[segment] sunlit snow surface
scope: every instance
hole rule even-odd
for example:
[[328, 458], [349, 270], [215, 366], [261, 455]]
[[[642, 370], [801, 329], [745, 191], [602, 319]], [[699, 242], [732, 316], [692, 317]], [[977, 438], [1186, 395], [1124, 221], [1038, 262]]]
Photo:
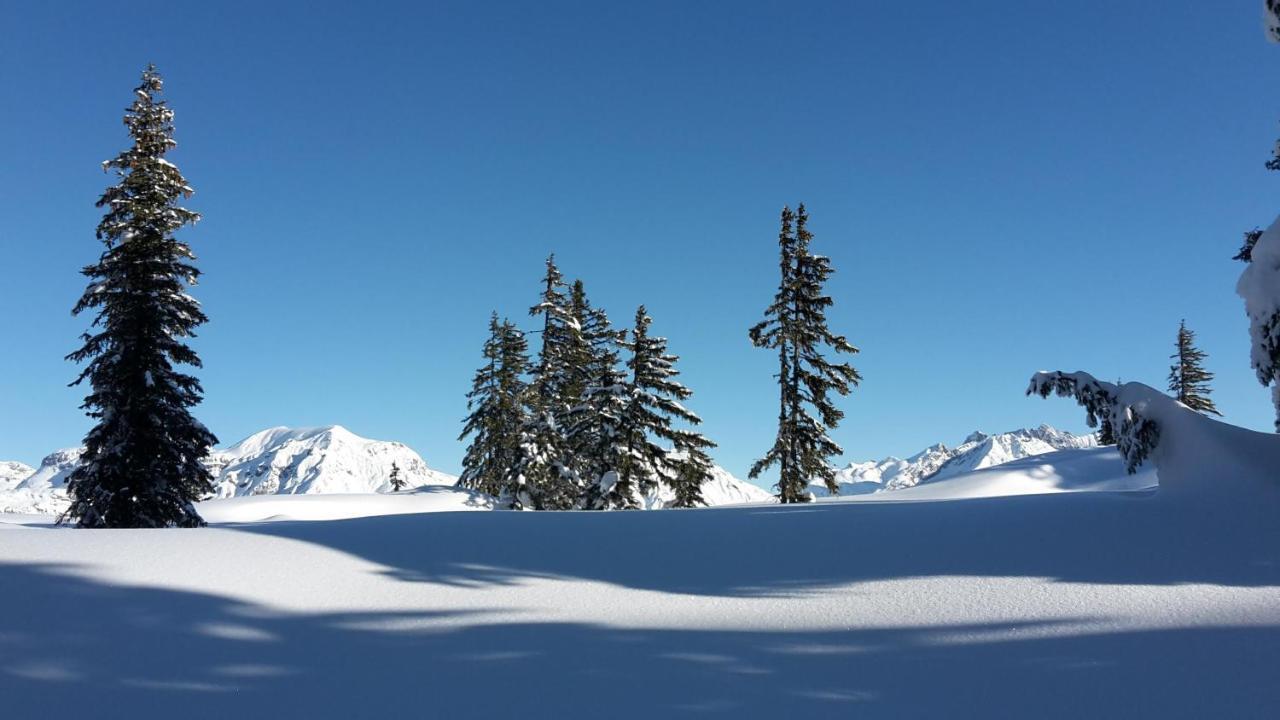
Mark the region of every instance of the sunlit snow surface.
[[805, 506], [754, 505], [686, 511], [591, 513], [472, 512], [453, 491], [374, 496], [356, 513], [414, 505], [413, 513], [330, 520], [342, 496], [249, 498], [212, 501], [200, 509], [223, 525], [201, 530], [82, 531], [13, 524], [0, 533], [0, 694], [7, 717], [285, 717], [930, 717], [1273, 717], [1280, 696], [1280, 489], [1280, 440], [1191, 416], [1164, 423], [1157, 491], [1149, 474], [1129, 478], [1112, 450], [1065, 451], [863, 499], [835, 499]]

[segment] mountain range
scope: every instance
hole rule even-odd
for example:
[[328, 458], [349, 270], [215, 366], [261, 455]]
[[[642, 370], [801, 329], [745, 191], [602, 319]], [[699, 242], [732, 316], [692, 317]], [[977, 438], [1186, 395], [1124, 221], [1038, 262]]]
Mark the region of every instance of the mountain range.
[[[430, 468], [417, 453], [402, 443], [365, 439], [338, 425], [309, 428], [276, 427], [260, 431], [227, 448], [213, 451], [205, 462], [216, 480], [215, 499], [258, 495], [390, 493], [389, 477], [394, 463], [410, 488], [454, 485], [457, 477]], [[954, 448], [939, 443], [905, 459], [889, 457], [879, 461], [850, 464], [836, 472], [842, 495], [895, 490], [1060, 449], [1091, 447], [1097, 443], [1092, 435], [1075, 435], [1044, 425], [995, 435], [975, 432]], [[18, 462], [0, 462], [0, 512], [54, 513], [66, 507], [65, 485], [70, 474], [78, 464], [82, 450], [73, 448], [53, 452], [35, 470]], [[718, 505], [770, 501], [771, 494], [717, 466], [702, 492], [709, 505]], [[664, 488], [643, 499], [647, 508], [662, 508], [671, 501], [671, 492]], [[815, 495], [828, 495], [824, 486], [812, 485]]]

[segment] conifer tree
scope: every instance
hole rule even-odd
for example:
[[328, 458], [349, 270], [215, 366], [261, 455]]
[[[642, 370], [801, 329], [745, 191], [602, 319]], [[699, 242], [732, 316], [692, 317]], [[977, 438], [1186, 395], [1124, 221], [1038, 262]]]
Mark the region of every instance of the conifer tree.
[[178, 203], [193, 193], [180, 171], [164, 157], [173, 147], [173, 111], [159, 98], [164, 83], [153, 65], [147, 67], [124, 118], [133, 146], [103, 164], [104, 170], [115, 169], [118, 182], [105, 190], [96, 205], [107, 209], [96, 233], [106, 248], [97, 263], [82, 269], [91, 282], [72, 312], [98, 311], [91, 330], [82, 336], [84, 345], [66, 359], [88, 363], [73, 384], [88, 380], [92, 389], [81, 407], [98, 422], [85, 436], [82, 463], [69, 477], [70, 506], [62, 519], [89, 528], [196, 527], [204, 524], [193, 503], [214, 491], [212, 475], [201, 462], [217, 439], [189, 411], [202, 400], [202, 386], [194, 376], [178, 371], [176, 365], [201, 366], [198, 356], [185, 342], [207, 319], [198, 302], [185, 292], [200, 276], [191, 247], [173, 236], [181, 228], [195, 223], [201, 216]]
[[[622, 400], [620, 396], [624, 382], [618, 367], [620, 334], [614, 330], [604, 310], [592, 306], [587, 298], [583, 282], [577, 279], [570, 292], [570, 311], [580, 330], [571, 337], [565, 368], [567, 376], [564, 399], [569, 412], [564, 424], [568, 444], [576, 469], [590, 494], [604, 472], [613, 467], [614, 457], [606, 424], [616, 417]], [[597, 505], [597, 498], [591, 497], [585, 504], [590, 507]]]
[[[674, 368], [679, 357], [668, 352], [666, 338], [651, 335], [649, 331], [652, 320], [644, 306], [637, 308], [631, 341], [625, 344], [631, 353], [626, 365], [631, 370], [630, 395], [618, 432], [626, 449], [623, 462], [619, 468], [619, 483], [628, 490], [633, 488], [642, 495], [652, 493], [662, 482], [677, 490], [677, 500], [695, 504], [700, 497], [700, 487], [710, 476], [710, 462], [704, 451], [716, 445], [692, 429], [675, 427], [677, 419], [691, 426], [700, 425], [701, 419], [682, 404], [693, 394], [690, 389], [674, 379], [680, 373]], [[665, 448], [659, 441], [671, 443], [672, 449]]]
[[779, 354], [779, 423], [774, 445], [749, 471], [752, 479], [776, 463], [780, 467], [779, 496], [782, 503], [807, 502], [813, 498], [806, 488], [809, 480], [822, 480], [831, 494], [840, 491], [829, 458], [843, 451], [828, 433], [843, 419], [843, 412], [833, 405], [830, 392], [846, 395], [861, 381], [859, 373], [848, 363], [834, 363], [823, 357], [823, 349], [852, 354], [859, 351], [842, 336], [830, 332], [825, 312], [834, 302], [824, 294], [824, 284], [833, 271], [828, 257], [810, 253], [811, 234], [806, 228], [808, 217], [802, 204], [794, 214], [784, 206], [779, 237], [781, 280], [773, 302], [765, 311], [765, 319], [749, 330], [750, 339], [758, 347], [776, 349]]
[[1211, 390], [1209, 384], [1214, 375], [1204, 369], [1202, 362], [1208, 355], [1197, 348], [1194, 343], [1195, 333], [1187, 328], [1184, 319], [1180, 325], [1176, 342], [1176, 352], [1170, 356], [1175, 361], [1171, 368], [1169, 376], [1169, 390], [1177, 400], [1192, 409], [1205, 414], [1221, 415], [1210, 398]]
[[408, 486], [407, 483], [401, 475], [400, 470], [397, 463], [393, 461], [389, 477], [389, 482], [394, 492], [398, 492], [404, 489]]
[[468, 414], [459, 440], [472, 437], [463, 459], [463, 470], [457, 485], [495, 496], [502, 495], [514, 466], [518, 463], [520, 435], [525, 419], [523, 405], [527, 388], [524, 377], [529, 368], [527, 344], [523, 334], [508, 320], [499, 321], [496, 312], [491, 315], [489, 327], [490, 335], [483, 347], [484, 364], [476, 372], [468, 399]]
[[572, 372], [580, 343], [580, 326], [573, 314], [565, 283], [552, 255], [547, 259], [541, 301], [530, 309], [530, 315], [543, 317], [542, 343], [529, 390], [526, 394], [527, 415], [520, 434], [520, 453], [508, 483], [511, 492], [504, 496], [504, 502], [513, 507], [540, 509], [570, 509], [579, 503], [581, 492], [578, 476], [573, 467], [565, 426], [571, 408], [567, 399], [574, 392]]

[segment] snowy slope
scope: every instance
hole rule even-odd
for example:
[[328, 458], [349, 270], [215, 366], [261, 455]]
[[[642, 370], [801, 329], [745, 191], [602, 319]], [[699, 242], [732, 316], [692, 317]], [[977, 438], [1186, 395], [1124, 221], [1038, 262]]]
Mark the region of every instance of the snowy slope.
[[[912, 487], [918, 484], [1059, 450], [1096, 447], [1096, 438], [1092, 435], [1074, 435], [1046, 425], [992, 435], [979, 432], [972, 433], [958, 446], [951, 448], [940, 442], [904, 460], [892, 457], [876, 462], [853, 463], [837, 472], [837, 479], [841, 486], [841, 495], [854, 495]], [[828, 494], [822, 483], [814, 483], [810, 489], [820, 497]]]
[[[650, 513], [453, 512], [157, 531], [80, 531], [11, 527], [0, 542], [0, 694], [7, 717], [45, 717], [52, 701], [84, 718], [114, 717], [121, 707], [140, 718], [182, 717], [401, 717], [427, 707], [439, 717], [827, 717], [1272, 718], [1280, 696], [1273, 674], [1280, 661], [1280, 439], [1155, 407], [1162, 418], [1162, 441], [1152, 459], [1161, 485], [1156, 492], [1060, 492], [1114, 479], [1114, 450], [1067, 450], [859, 500]], [[1050, 487], [1050, 493], [941, 501], [926, 496], [973, 481]], [[331, 498], [296, 496], [214, 501], [228, 504], [310, 504]]]
[[19, 483], [32, 474], [36, 470], [29, 466], [19, 462], [9, 461], [0, 461], [0, 492], [14, 489]]

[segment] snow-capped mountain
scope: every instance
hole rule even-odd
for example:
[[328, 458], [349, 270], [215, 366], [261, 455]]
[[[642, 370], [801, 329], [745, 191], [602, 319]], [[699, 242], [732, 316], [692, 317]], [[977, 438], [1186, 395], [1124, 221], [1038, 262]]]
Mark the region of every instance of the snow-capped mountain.
[[[720, 466], [712, 466], [712, 478], [702, 485], [702, 494], [708, 506], [762, 502], [767, 502], [773, 499], [771, 493], [751, 483], [739, 479]], [[643, 498], [644, 506], [650, 509], [657, 509], [665, 507], [674, 500], [674, 492], [664, 485], [656, 491]]]
[[371, 440], [355, 435], [340, 425], [315, 428], [296, 428], [278, 427], [258, 432], [228, 448], [213, 452], [206, 462], [217, 481], [216, 497], [276, 494], [369, 493], [391, 491], [389, 479], [393, 463], [399, 467], [401, 475], [410, 488], [426, 485], [453, 485], [456, 477], [429, 468], [417, 453], [402, 443]]
[[[841, 486], [841, 494], [859, 494], [912, 487], [919, 484], [1058, 450], [1097, 446], [1096, 438], [1093, 434], [1076, 435], [1043, 424], [1038, 427], [991, 435], [981, 432], [973, 432], [959, 445], [954, 448], [938, 443], [904, 460], [892, 457], [876, 462], [853, 463], [837, 472], [837, 479]], [[810, 489], [819, 496], [828, 494], [824, 486], [817, 482]]]
[[[226, 449], [214, 450], [205, 462], [214, 476], [217, 498], [273, 494], [370, 493], [391, 491], [389, 476], [394, 462], [410, 488], [428, 485], [453, 485], [455, 477], [429, 468], [419, 455], [402, 443], [365, 439], [337, 425], [317, 428], [273, 428], [259, 432]], [[67, 507], [66, 484], [70, 474], [79, 464], [82, 448], [58, 450], [47, 456], [39, 467], [10, 489], [0, 485], [0, 511], [20, 513], [59, 513]]]
[[11, 461], [0, 461], [0, 491], [6, 491], [14, 488], [34, 472], [34, 468], [19, 462]]
[[37, 469], [18, 484], [16, 490], [25, 490], [37, 493], [44, 493], [54, 490], [65, 490], [66, 484], [70, 474], [78, 466], [83, 450], [79, 448], [70, 448], [55, 451], [44, 458]]

